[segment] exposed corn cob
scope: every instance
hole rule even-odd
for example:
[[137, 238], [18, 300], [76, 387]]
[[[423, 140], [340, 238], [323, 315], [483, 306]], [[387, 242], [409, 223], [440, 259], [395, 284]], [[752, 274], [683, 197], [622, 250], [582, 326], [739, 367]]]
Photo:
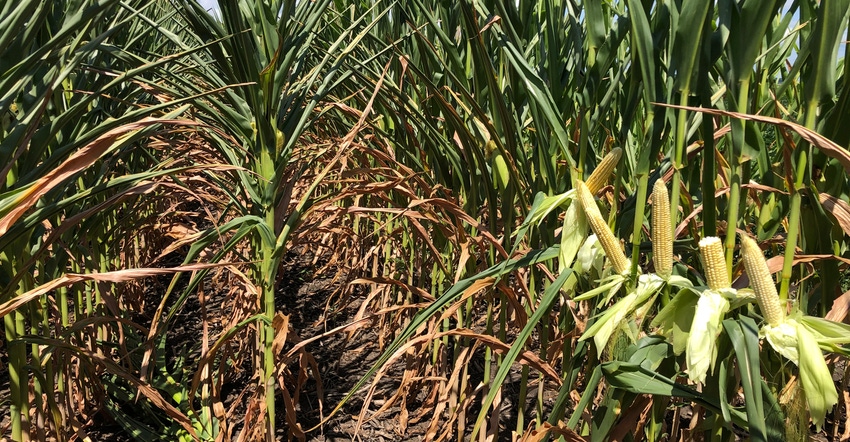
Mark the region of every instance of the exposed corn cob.
[[604, 220], [592, 194], [585, 183], [579, 180], [577, 183], [577, 197], [584, 210], [589, 225], [601, 244], [616, 273], [621, 274], [627, 274], [630, 270], [630, 262], [624, 253], [619, 241]]
[[775, 327], [785, 321], [785, 310], [782, 308], [773, 278], [772, 278], [762, 251], [754, 239], [742, 235], [742, 257], [745, 268], [758, 303], [764, 317], [768, 324]]
[[665, 184], [663, 180], [659, 179], [654, 184], [652, 195], [652, 239], [653, 261], [655, 269], [655, 273], [665, 279], [669, 278], [672, 272], [672, 260], [673, 256], [672, 247], [672, 235], [670, 202], [668, 192]]
[[717, 290], [731, 287], [725, 259], [722, 241], [717, 237], [705, 237], [699, 242], [699, 246], [703, 260], [704, 269], [709, 288], [713, 290]]
[[593, 195], [599, 192], [606, 183], [616, 167], [622, 155], [622, 148], [614, 148], [605, 156], [591, 174], [585, 184]]

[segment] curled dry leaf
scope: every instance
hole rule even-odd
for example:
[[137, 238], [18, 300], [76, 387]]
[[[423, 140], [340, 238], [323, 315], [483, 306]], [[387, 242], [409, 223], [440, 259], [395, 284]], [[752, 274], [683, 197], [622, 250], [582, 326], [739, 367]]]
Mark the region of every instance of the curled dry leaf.
[[0, 319], [6, 315], [38, 297], [58, 288], [67, 287], [80, 282], [88, 281], [120, 283], [146, 277], [215, 268], [234, 265], [238, 263], [217, 263], [215, 264], [192, 264], [171, 268], [148, 268], [128, 269], [109, 272], [81, 274], [69, 274], [44, 284], [14, 298], [0, 305]]
[[[795, 265], [803, 263], [809, 263], [826, 259], [834, 259], [850, 264], [850, 259], [828, 254], [821, 254], [819, 255], [795, 255], [792, 265]], [[773, 256], [767, 260], [768, 267], [771, 274], [779, 272], [783, 266], [784, 256]]]
[[520, 442], [541, 442], [552, 439], [552, 436], [561, 437], [567, 442], [585, 442], [586, 440], [570, 428], [560, 424], [556, 426], [545, 421], [540, 428], [525, 432]]
[[825, 193], [820, 193], [819, 198], [820, 202], [824, 209], [831, 213], [837, 220], [842, 229], [846, 235], [850, 235], [850, 206], [847, 202]]
[[435, 299], [431, 294], [421, 288], [410, 285], [398, 280], [384, 277], [362, 277], [354, 280], [349, 284], [369, 284], [394, 285], [399, 287], [404, 290], [407, 290], [412, 293], [427, 301], [434, 301]]
[[832, 307], [825, 317], [825, 319], [838, 322], [844, 322], [850, 312], [850, 291], [847, 291], [833, 301]]
[[61, 164], [36, 181], [17, 197], [12, 210], [0, 219], [0, 236], [4, 235], [13, 224], [46, 193], [78, 172], [92, 165], [113, 146], [132, 132], [157, 124], [173, 124], [187, 126], [200, 124], [199, 123], [186, 120], [172, 120], [147, 118], [137, 122], [129, 123], [112, 129], [86, 145], [73, 154]]

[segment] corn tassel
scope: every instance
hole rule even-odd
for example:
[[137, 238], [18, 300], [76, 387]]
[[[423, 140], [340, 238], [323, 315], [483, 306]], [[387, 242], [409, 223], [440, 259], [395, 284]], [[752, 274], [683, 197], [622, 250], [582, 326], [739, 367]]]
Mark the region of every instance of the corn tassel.
[[718, 237], [705, 237], [699, 243], [699, 247], [701, 252], [705, 274], [709, 288], [713, 290], [718, 290], [731, 287], [725, 259], [723, 243]]
[[585, 212], [588, 223], [601, 244], [616, 273], [621, 274], [627, 274], [630, 270], [630, 262], [624, 253], [619, 241], [603, 218], [597, 206], [593, 195], [590, 191], [585, 183], [579, 180], [577, 183], [577, 197]]
[[774, 281], [767, 266], [763, 253], [755, 240], [746, 236], [742, 236], [742, 256], [744, 265], [759, 306], [766, 321], [769, 325], [774, 327], [784, 322], [785, 318], [785, 311], [782, 307]]
[[614, 148], [605, 156], [591, 174], [585, 184], [586, 184], [591, 194], [594, 195], [599, 192], [606, 183], [616, 167], [622, 155], [622, 148]]
[[655, 269], [655, 273], [664, 279], [668, 279], [672, 273], [673, 250], [670, 202], [668, 192], [665, 184], [663, 180], [659, 179], [654, 184], [652, 196], [652, 239], [653, 261]]

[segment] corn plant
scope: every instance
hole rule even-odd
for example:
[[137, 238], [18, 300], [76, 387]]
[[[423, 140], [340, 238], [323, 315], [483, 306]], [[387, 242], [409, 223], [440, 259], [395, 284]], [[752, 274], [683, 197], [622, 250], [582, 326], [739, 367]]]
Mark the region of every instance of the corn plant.
[[[764, 389], [758, 364], [748, 364], [743, 388], [748, 399], [745, 411], [733, 410], [725, 403], [733, 359], [716, 357], [731, 344], [738, 361], [751, 357], [759, 338], [748, 330], [752, 291], [731, 288], [741, 266], [736, 267], [736, 230], [756, 229], [759, 239], [786, 253], [779, 293], [783, 301], [797, 276], [812, 278], [797, 288], [804, 311], [820, 310], [821, 318], [837, 296], [838, 260], [828, 258], [816, 264], [824, 269], [816, 274], [794, 265], [796, 253], [844, 256], [846, 231], [838, 228], [843, 212], [830, 201], [847, 192], [846, 150], [827, 138], [847, 139], [835, 124], [846, 99], [846, 67], [837, 55], [840, 39], [847, 31], [847, 5], [840, 2], [826, 7], [812, 3], [706, 1], [658, 2], [520, 2], [415, 2], [396, 9], [375, 32], [397, 33], [404, 17], [410, 37], [397, 42], [405, 84], [394, 84], [386, 102], [394, 109], [384, 117], [398, 127], [416, 126], [416, 154], [400, 158], [449, 188], [457, 189], [466, 209], [502, 235], [505, 250], [532, 250], [524, 257], [491, 255], [489, 269], [463, 279], [420, 312], [389, 346], [379, 363], [383, 363], [423, 326], [479, 284], [506, 285], [519, 292], [529, 289], [520, 312], [504, 302], [489, 301], [484, 330], [506, 340], [505, 327], [516, 329], [510, 352], [501, 358], [484, 355], [485, 379], [479, 393], [483, 404], [472, 433], [479, 431], [513, 362], [532, 353], [551, 356], [550, 339], [572, 333], [585, 339], [563, 341], [560, 378], [549, 381], [563, 386], [547, 421], [601, 440], [620, 431], [645, 431], [654, 439], [661, 438], [666, 401], [651, 399], [652, 415], [645, 428], [627, 430], [612, 411], [584, 423], [579, 410], [595, 406], [603, 410], [648, 404], [636, 393], [676, 394], [692, 399], [700, 395], [674, 385], [677, 369], [705, 386], [702, 404], [714, 438], [728, 437], [731, 425], [747, 428], [759, 439], [781, 428], [779, 390], [784, 378], [771, 378]], [[613, 146], [624, 150], [613, 185], [601, 196], [607, 217], [580, 183]], [[670, 185], [670, 195], [652, 196], [652, 230], [669, 230], [669, 241], [644, 241], [649, 191]], [[658, 390], [644, 391], [634, 387], [638, 374], [659, 370], [673, 381]], [[836, 227], [802, 233], [801, 215]], [[566, 415], [574, 382], [584, 382], [585, 394]], [[600, 404], [592, 400], [603, 379], [619, 389], [606, 391]], [[518, 406], [524, 410], [528, 365], [524, 365]], [[409, 130], [390, 133], [399, 145], [409, 142]], [[648, 352], [658, 352], [647, 365], [629, 366]], [[523, 347], [533, 331], [540, 337], [537, 348]], [[546, 417], [539, 397], [536, 412], [538, 429]], [[599, 252], [606, 254], [610, 267], [595, 266]], [[699, 265], [698, 245], [706, 244], [705, 265]], [[545, 389], [547, 368], [541, 368], [539, 387]], [[778, 248], [777, 237], [785, 234], [789, 246]], [[586, 243], [586, 220], [596, 235]], [[668, 336], [640, 339], [658, 329]], [[814, 422], [819, 422], [822, 406], [812, 408]], [[624, 326], [602, 327], [614, 317]], [[594, 370], [595, 358], [612, 362]], [[589, 337], [594, 337], [596, 352], [588, 352]], [[491, 418], [488, 434], [500, 431]], [[669, 283], [654, 285], [649, 274]], [[651, 252], [653, 268], [642, 267]], [[521, 417], [515, 431], [526, 429]], [[464, 437], [463, 427], [451, 437]], [[791, 26], [799, 13], [800, 26]]]
[[[327, 248], [346, 285], [326, 305], [341, 309], [362, 286], [368, 288], [353, 323], [334, 330], [351, 333], [374, 321], [380, 357], [335, 412], [375, 375], [360, 418], [367, 418], [379, 377], [403, 369], [395, 391], [378, 411], [398, 406], [400, 432], [407, 431], [417, 391], [426, 399], [416, 419], [430, 418], [426, 440], [562, 437], [567, 440], [690, 437], [724, 440], [744, 430], [752, 440], [803, 439], [811, 431], [838, 431], [829, 364], [847, 354], [846, 296], [841, 294], [848, 258], [850, 171], [846, 50], [850, 1], [679, 0], [664, 2], [615, 0], [345, 2], [225, 1], [211, 16], [194, 0], [167, 2], [76, 0], [64, 2], [7, 1], [0, 4], [0, 153], [4, 160], [0, 194], [0, 306], [9, 358], [11, 438], [25, 440], [81, 434], [102, 408], [135, 438], [274, 440], [282, 430], [290, 437], [307, 438], [296, 407], [309, 371], [318, 374], [307, 340], [297, 344], [285, 307], [275, 303], [283, 257], [306, 244]], [[254, 373], [241, 423], [222, 410], [222, 377], [244, 363]], [[197, 350], [169, 357], [171, 331], [197, 298], [205, 331]], [[205, 311], [214, 285], [231, 287], [225, 298], [225, 326], [215, 332]], [[146, 318], [143, 280], [169, 276]], [[682, 403], [694, 404], [691, 428], [679, 428]]]
[[[183, 168], [169, 168], [133, 149], [157, 132], [163, 134], [180, 125], [194, 125], [191, 121], [178, 119], [188, 108], [179, 101], [157, 95], [157, 87], [149, 87], [138, 78], [166, 70], [170, 60], [118, 49], [131, 46], [133, 42], [156, 40], [156, 34], [139, 27], [141, 2], [85, 1], [52, 3], [34, 2], [4, 3], [2, 7], [3, 91], [0, 100], [3, 123], [0, 149], [4, 157], [0, 237], [3, 289], [1, 299], [9, 357], [11, 439], [16, 440], [64, 438], [91, 418], [91, 411], [102, 405], [104, 386], [97, 374], [105, 370], [131, 383], [135, 380], [107, 348], [138, 328], [123, 309], [134, 301], [116, 295], [112, 282], [141, 278], [146, 272], [120, 277], [100, 277], [129, 262], [112, 248], [119, 244], [123, 211], [129, 209], [138, 196], [155, 193], [163, 177], [187, 171]], [[141, 386], [141, 392], [155, 402], [162, 399], [158, 391]], [[154, 15], [163, 11], [148, 4], [148, 12]], [[182, 415], [172, 407], [166, 411], [179, 419]], [[186, 431], [194, 431], [185, 419]]]

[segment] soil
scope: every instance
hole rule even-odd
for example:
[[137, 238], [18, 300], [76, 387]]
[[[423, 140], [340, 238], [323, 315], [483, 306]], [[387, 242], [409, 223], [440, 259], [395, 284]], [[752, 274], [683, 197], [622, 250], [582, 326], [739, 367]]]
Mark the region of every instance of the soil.
[[[370, 329], [362, 329], [352, 340], [343, 339], [345, 335], [333, 335], [312, 343], [306, 348], [318, 363], [324, 394], [321, 413], [316, 381], [309, 380], [302, 391], [297, 417], [303, 429], [315, 427], [361, 378], [380, 356], [376, 332]], [[340, 311], [327, 315], [325, 301], [337, 287], [332, 275], [317, 276], [312, 269], [318, 267], [311, 264], [311, 257], [290, 254], [285, 259], [276, 301], [279, 311], [290, 316], [291, 328], [302, 339], [309, 339], [341, 325], [351, 322], [362, 300], [356, 297]], [[169, 332], [170, 359], [176, 357], [191, 348], [190, 356], [198, 357], [198, 337], [202, 332], [202, 324], [197, 313], [201, 309], [197, 298], [190, 298], [174, 323], [180, 325]], [[357, 417], [361, 410], [363, 392], [351, 400], [332, 418], [319, 429], [307, 434], [307, 441], [320, 442], [354, 441]], [[361, 425], [357, 433], [359, 439], [365, 441], [419, 441], [427, 428], [427, 421], [408, 428], [405, 435], [398, 434], [395, 416], [399, 413], [397, 407]], [[92, 441], [134, 442], [106, 413], [102, 413], [104, 418], [86, 431]], [[238, 398], [240, 392], [251, 383], [250, 368], [247, 364], [223, 386], [222, 395], [226, 409]], [[394, 381], [401, 370], [391, 371], [376, 389], [376, 402], [380, 404], [380, 398], [395, 391]], [[278, 440], [286, 440], [287, 422], [279, 412], [276, 424]], [[217, 293], [207, 302], [208, 307], [223, 301], [223, 294]], [[155, 306], [159, 301], [152, 299], [146, 304]], [[234, 414], [238, 417], [244, 410], [244, 406]], [[283, 403], [279, 401], [277, 409], [283, 410]], [[236, 427], [234, 434], [238, 435], [241, 428]], [[208, 311], [213, 316], [217, 311]]]

